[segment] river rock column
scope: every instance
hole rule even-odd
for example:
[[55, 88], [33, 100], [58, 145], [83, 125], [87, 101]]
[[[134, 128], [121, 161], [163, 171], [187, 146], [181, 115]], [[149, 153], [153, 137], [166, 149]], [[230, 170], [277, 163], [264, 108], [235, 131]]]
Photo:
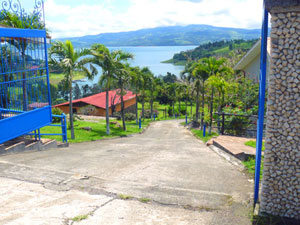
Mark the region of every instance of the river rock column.
[[272, 30], [271, 31], [271, 64], [268, 91], [267, 114], [266, 140], [264, 156], [264, 171], [261, 196], [260, 211], [274, 215], [297, 219], [300, 219], [300, 0], [265, 0], [266, 6], [271, 15]]

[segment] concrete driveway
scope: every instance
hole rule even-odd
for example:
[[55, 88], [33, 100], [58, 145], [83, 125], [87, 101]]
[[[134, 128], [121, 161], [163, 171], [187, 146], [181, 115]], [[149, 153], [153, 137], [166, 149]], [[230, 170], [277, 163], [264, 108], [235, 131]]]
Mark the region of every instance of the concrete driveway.
[[72, 144], [68, 149], [55, 149], [46, 151], [0, 156], [0, 224], [129, 224], [214, 224], [218, 225], [235, 224], [250, 224], [249, 213], [249, 201], [252, 191], [252, 185], [245, 174], [236, 167], [218, 155], [194, 137], [176, 121], [153, 122], [145, 133], [133, 137], [76, 144]]

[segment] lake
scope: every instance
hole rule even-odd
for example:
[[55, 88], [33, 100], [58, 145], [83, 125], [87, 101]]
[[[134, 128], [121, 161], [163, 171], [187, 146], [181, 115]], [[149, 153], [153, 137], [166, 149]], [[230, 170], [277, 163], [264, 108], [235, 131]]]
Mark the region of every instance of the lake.
[[[172, 64], [162, 63], [161, 62], [172, 58], [174, 54], [183, 51], [196, 48], [197, 46], [144, 46], [140, 47], [107, 47], [111, 50], [121, 49], [122, 50], [133, 54], [135, 58], [129, 61], [132, 66], [148, 67], [156, 76], [162, 75], [166, 75], [168, 71], [169, 72], [179, 76], [180, 72], [185, 68], [182, 66], [176, 66]], [[96, 76], [93, 81], [80, 82], [78, 83], [80, 86], [86, 84], [90, 85], [98, 82], [101, 72], [100, 70], [98, 75]]]

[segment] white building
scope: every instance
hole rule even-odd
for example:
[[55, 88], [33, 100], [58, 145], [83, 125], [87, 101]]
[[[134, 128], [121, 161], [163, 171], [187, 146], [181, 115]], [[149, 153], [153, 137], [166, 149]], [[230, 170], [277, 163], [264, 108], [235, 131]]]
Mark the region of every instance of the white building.
[[[261, 44], [261, 40], [259, 40], [246, 54], [234, 67], [234, 70], [240, 70], [244, 72], [246, 77], [247, 77], [255, 81], [255, 82], [259, 82], [260, 68], [260, 62]], [[267, 78], [266, 80], [268, 81], [270, 66], [270, 56], [271, 42], [270, 38], [268, 38], [267, 47]]]

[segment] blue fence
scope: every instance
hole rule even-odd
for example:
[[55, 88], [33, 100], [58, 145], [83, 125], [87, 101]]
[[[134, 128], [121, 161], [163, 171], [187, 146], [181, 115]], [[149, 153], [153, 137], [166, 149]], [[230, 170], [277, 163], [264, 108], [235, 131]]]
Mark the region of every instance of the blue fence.
[[[0, 27], [0, 144], [4, 142], [45, 126], [50, 124], [52, 120], [50, 96], [49, 75], [47, 57], [47, 42], [45, 30], [31, 29], [31, 25], [34, 21], [28, 21], [29, 17], [21, 7], [19, 0], [17, 5], [12, 3], [12, 1], [0, 1], [0, 19], [9, 12], [18, 16], [22, 23], [23, 27], [27, 27], [27, 29], [9, 28]], [[36, 1], [36, 5], [33, 12], [36, 17], [40, 17], [43, 14], [37, 9], [43, 9], [43, 1]]]
[[66, 115], [64, 114], [60, 115], [52, 115], [52, 117], [56, 118], [60, 118], [61, 120], [61, 124], [51, 124], [46, 126], [59, 127], [61, 127], [62, 133], [41, 133], [39, 128], [32, 133], [27, 134], [30, 135], [35, 136], [35, 140], [41, 140], [41, 136], [45, 135], [52, 136], [62, 136], [62, 140], [65, 144], [66, 143], [68, 142], [67, 135], [67, 130]]

